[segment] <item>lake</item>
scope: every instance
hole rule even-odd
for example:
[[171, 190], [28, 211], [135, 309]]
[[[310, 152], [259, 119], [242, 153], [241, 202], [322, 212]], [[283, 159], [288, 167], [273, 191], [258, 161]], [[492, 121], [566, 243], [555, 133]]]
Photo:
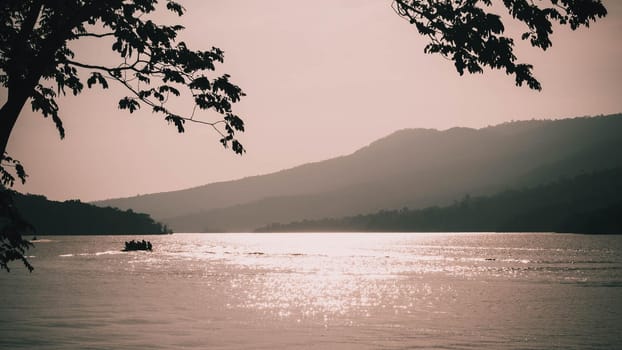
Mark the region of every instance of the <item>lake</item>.
[[[435, 349], [622, 349], [622, 236], [596, 236], [561, 234], [451, 233], [364, 233], [318, 234], [179, 234], [160, 236], [46, 236], [27, 253], [36, 270], [31, 274], [14, 262], [11, 273], [0, 272], [0, 349]], [[152, 241], [154, 252], [121, 252], [125, 241], [138, 238]]]

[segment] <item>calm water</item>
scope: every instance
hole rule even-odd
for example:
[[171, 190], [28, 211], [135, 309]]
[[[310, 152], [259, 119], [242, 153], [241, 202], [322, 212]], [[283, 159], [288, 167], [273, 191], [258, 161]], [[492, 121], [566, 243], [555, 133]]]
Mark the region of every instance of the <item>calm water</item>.
[[31, 275], [15, 263], [12, 273], [0, 273], [0, 349], [300, 349], [304, 348], [359, 349], [622, 349], [622, 236], [595, 236], [538, 234], [399, 234], [225, 234], [146, 236], [154, 245], [154, 252], [120, 252], [124, 241], [135, 237], [113, 236], [48, 237], [29, 252], [36, 269]]

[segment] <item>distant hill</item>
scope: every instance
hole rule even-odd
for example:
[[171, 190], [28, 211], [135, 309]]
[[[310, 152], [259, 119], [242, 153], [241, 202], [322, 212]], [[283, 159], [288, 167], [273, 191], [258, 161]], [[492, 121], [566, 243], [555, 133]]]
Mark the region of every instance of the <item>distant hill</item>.
[[370, 144], [350, 155], [308, 164], [271, 174], [212, 184], [185, 190], [97, 202], [96, 205], [109, 206], [149, 213], [178, 232], [232, 231], [246, 231], [275, 222], [285, 222], [372, 213], [382, 209], [415, 208], [446, 204], [465, 195], [489, 195], [505, 189], [535, 185], [550, 182], [561, 176], [575, 176], [579, 174], [622, 166], [622, 154], [616, 150], [622, 149], [622, 114], [597, 117], [586, 117], [558, 120], [537, 120], [512, 122], [480, 129], [455, 128], [444, 131], [425, 129], [402, 130]]
[[159, 234], [170, 233], [167, 227], [154, 221], [148, 214], [136, 213], [130, 210], [124, 211], [114, 208], [103, 208], [73, 200], [63, 202], [49, 201], [45, 196], [16, 194], [15, 204], [22, 217], [35, 227], [37, 234], [52, 235], [86, 235], [109, 234]]
[[307, 220], [286, 224], [272, 224], [257, 230], [259, 232], [342, 232], [347, 231], [398, 232], [402, 231], [411, 232], [561, 232], [584, 233], [622, 233], [622, 167], [601, 172], [586, 174], [571, 178], [563, 178], [549, 184], [518, 190], [508, 190], [492, 196], [473, 197], [467, 196], [451, 205], [443, 207], [433, 207], [417, 210], [384, 210], [374, 214], [316, 220]]

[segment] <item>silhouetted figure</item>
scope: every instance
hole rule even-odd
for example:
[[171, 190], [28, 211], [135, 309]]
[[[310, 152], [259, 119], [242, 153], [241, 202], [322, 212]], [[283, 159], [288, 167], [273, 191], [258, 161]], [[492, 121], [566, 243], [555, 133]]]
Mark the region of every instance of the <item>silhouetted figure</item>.
[[129, 242], [125, 241], [125, 247], [123, 251], [147, 250], [152, 251], [152, 244], [148, 241], [144, 241], [146, 240], [138, 241], [132, 240]]

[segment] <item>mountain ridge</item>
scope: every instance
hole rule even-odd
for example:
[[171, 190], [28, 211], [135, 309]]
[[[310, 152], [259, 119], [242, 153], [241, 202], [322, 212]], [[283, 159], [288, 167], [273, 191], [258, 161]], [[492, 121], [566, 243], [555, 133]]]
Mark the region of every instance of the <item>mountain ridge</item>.
[[[184, 190], [94, 203], [146, 212], [178, 231], [192, 232], [205, 230], [210, 227], [228, 231], [246, 231], [277, 221], [293, 221], [299, 218], [314, 218], [332, 207], [335, 215], [352, 215], [406, 206], [414, 208], [442, 204], [467, 193], [476, 195], [492, 193], [516, 185], [549, 181], [560, 175], [575, 175], [585, 170], [598, 170], [616, 163], [622, 165], [621, 157], [605, 150], [622, 148], [622, 114], [608, 116], [510, 122], [478, 129], [457, 127], [441, 131], [433, 129], [401, 129], [347, 155], [302, 165], [273, 173], [206, 185]], [[581, 159], [582, 164], [575, 164], [575, 159]], [[536, 172], [549, 166], [548, 171]]]

